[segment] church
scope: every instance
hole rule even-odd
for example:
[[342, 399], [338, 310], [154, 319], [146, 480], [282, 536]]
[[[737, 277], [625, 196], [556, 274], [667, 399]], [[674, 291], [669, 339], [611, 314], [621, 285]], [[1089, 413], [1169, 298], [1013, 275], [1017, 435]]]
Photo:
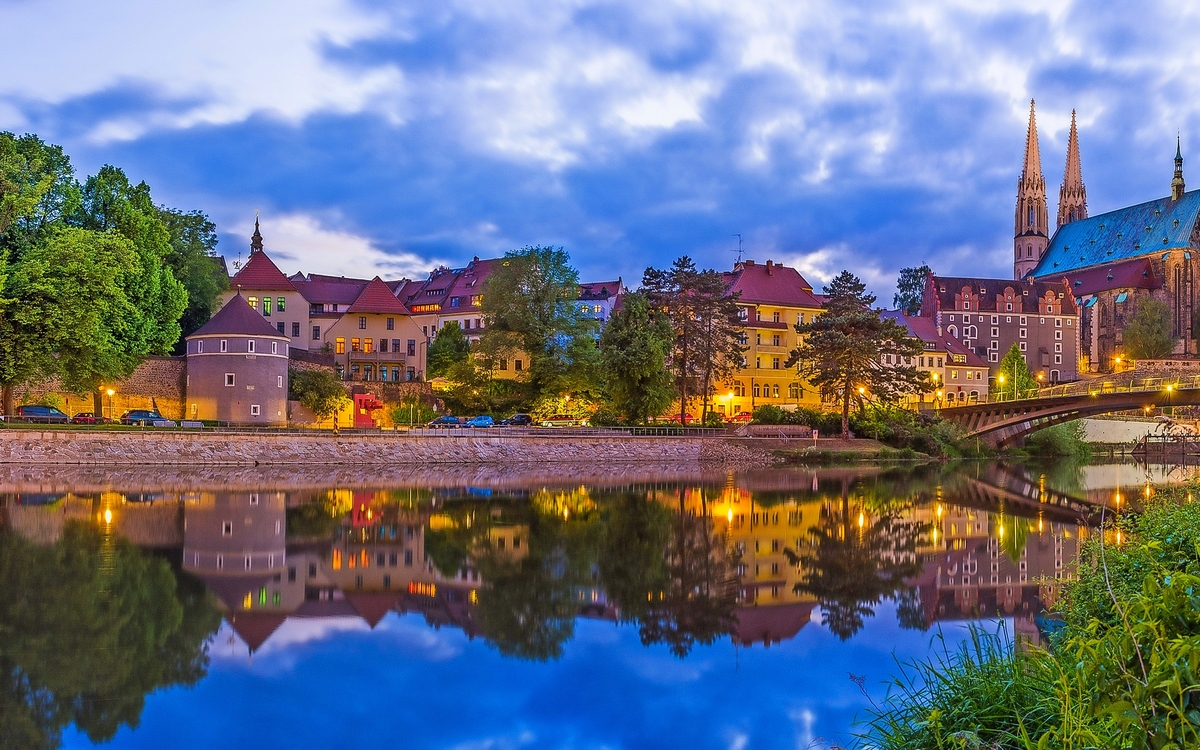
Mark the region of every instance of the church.
[[1182, 155], [1178, 143], [1169, 196], [1089, 217], [1074, 112], [1072, 118], [1054, 233], [1050, 233], [1045, 180], [1042, 173], [1034, 107], [1031, 103], [1024, 162], [1017, 193], [1014, 240], [1014, 279], [1067, 285], [1079, 311], [1079, 372], [1109, 372], [1122, 369], [1123, 331], [1128, 320], [1147, 297], [1164, 301], [1172, 312], [1171, 330], [1178, 341], [1173, 357], [1187, 357], [1197, 355], [1195, 295], [1192, 254], [1200, 251], [1200, 191], [1185, 192]]

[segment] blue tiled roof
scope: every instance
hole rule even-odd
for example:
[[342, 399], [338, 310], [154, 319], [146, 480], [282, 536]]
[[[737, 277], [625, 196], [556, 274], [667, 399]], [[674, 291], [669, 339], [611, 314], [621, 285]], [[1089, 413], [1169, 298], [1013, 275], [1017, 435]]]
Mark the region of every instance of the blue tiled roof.
[[1192, 230], [1200, 213], [1200, 190], [1185, 193], [1177, 202], [1167, 197], [1080, 220], [1065, 225], [1056, 232], [1042, 260], [1032, 274], [1038, 278], [1055, 276], [1067, 271], [1188, 247]]

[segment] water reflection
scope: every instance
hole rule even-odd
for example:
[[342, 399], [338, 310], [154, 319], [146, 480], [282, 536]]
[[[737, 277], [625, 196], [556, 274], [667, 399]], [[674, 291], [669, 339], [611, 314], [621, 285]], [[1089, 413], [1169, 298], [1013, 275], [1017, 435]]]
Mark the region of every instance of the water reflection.
[[1071, 569], [1090, 508], [1088, 478], [1077, 467], [1036, 472], [994, 464], [895, 470], [764, 471], [743, 475], [562, 485], [551, 482], [392, 487], [271, 489], [270, 480], [251, 490], [240, 477], [235, 488], [105, 492], [14, 492], [3, 496], [0, 539], [0, 663], [5, 677], [0, 696], [0, 746], [55, 747], [62, 728], [73, 723], [94, 741], [107, 740], [122, 726], [137, 727], [144, 695], [161, 687], [191, 685], [204, 678], [211, 640], [223, 618], [251, 659], [289, 622], [317, 624], [356, 620], [374, 629], [390, 612], [419, 614], [431, 628], [456, 628], [507, 657], [546, 663], [561, 658], [581, 619], [606, 620], [635, 628], [644, 645], [663, 644], [678, 658], [726, 638], [743, 647], [780, 644], [816, 622], [844, 641], [854, 637], [885, 603], [903, 629], [923, 630], [940, 621], [1009, 616], [1020, 631], [1036, 638], [1033, 620]]

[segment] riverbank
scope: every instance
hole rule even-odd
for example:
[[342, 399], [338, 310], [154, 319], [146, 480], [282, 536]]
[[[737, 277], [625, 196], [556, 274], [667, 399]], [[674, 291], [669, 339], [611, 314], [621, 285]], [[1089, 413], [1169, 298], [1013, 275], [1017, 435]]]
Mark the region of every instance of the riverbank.
[[1063, 585], [1050, 617], [1045, 619], [1050, 648], [1016, 648], [1007, 636], [979, 631], [964, 649], [929, 662], [906, 665], [888, 697], [875, 709], [862, 738], [868, 746], [885, 750], [918, 747], [985, 747], [992, 748], [1071, 747], [1147, 748], [1200, 746], [1200, 699], [1195, 695], [1194, 655], [1200, 644], [1200, 607], [1196, 606], [1195, 591], [1200, 588], [1200, 505], [1191, 501], [1200, 488], [1194, 485], [1161, 490], [1141, 513], [1120, 517], [1082, 543], [1077, 576]]

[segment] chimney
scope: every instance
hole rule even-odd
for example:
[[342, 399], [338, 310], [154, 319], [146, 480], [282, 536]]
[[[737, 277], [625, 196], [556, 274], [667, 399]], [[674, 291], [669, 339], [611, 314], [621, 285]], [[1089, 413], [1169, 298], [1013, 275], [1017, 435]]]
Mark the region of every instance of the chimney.
[[755, 261], [750, 259], [748, 259], [744, 261], [745, 266], [750, 267], [754, 266], [755, 265]]
[[769, 259], [766, 263], [766, 269], [768, 275], [773, 275], [773, 262]]

